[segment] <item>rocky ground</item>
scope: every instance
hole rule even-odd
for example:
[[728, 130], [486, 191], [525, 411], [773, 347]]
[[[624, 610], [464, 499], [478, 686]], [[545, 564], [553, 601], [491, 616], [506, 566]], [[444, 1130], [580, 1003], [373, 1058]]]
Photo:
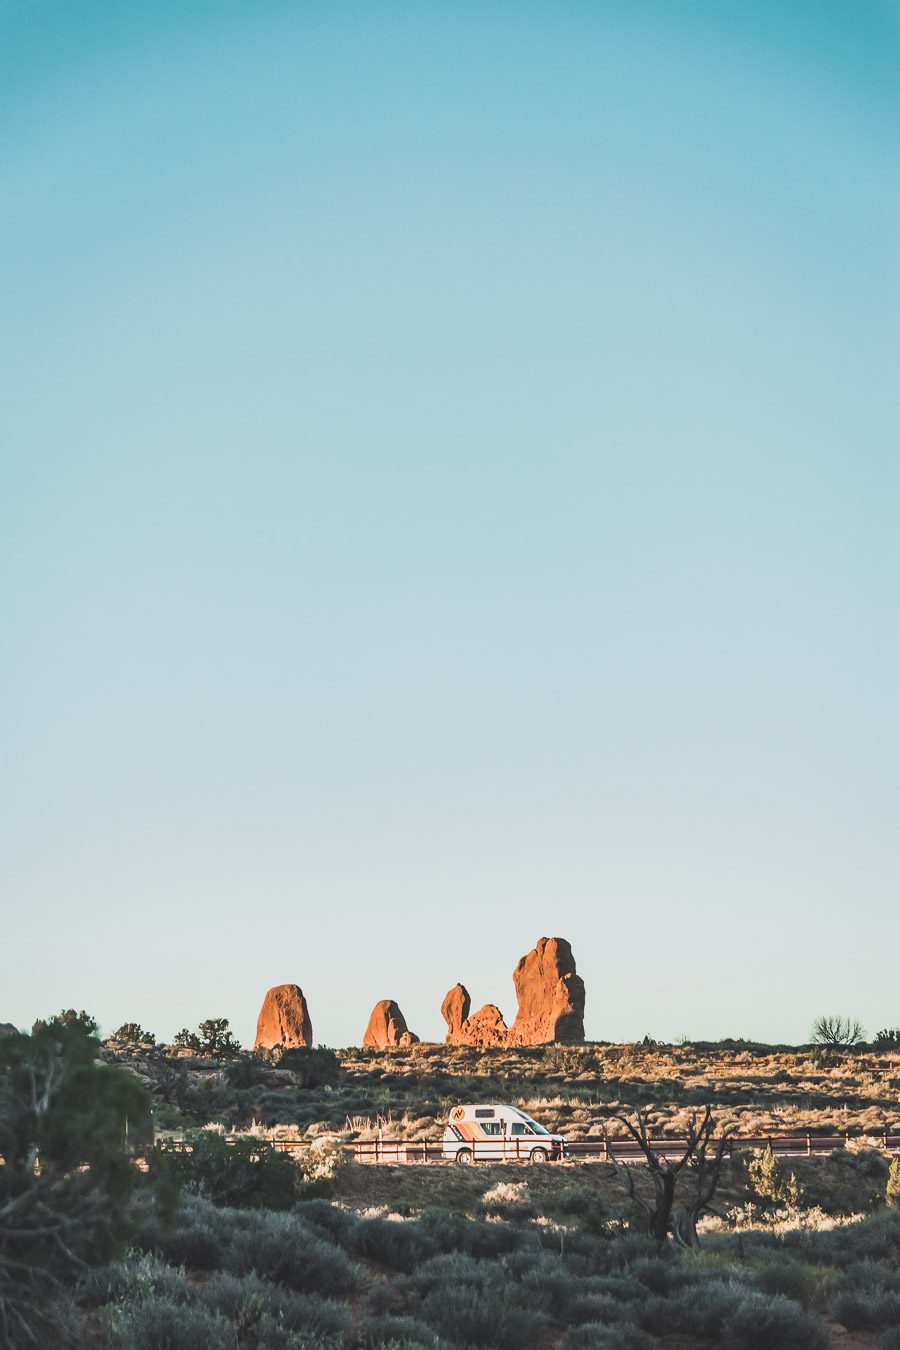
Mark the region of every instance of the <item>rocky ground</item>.
[[460, 1101], [502, 1101], [520, 1105], [551, 1129], [578, 1140], [621, 1130], [614, 1115], [647, 1108], [659, 1134], [681, 1135], [692, 1113], [709, 1101], [721, 1129], [747, 1135], [811, 1130], [823, 1133], [851, 1131], [874, 1136], [886, 1128], [900, 1131], [900, 1057], [873, 1058], [846, 1053], [817, 1064], [808, 1050], [772, 1047], [599, 1045], [487, 1048], [420, 1043], [388, 1050], [352, 1048], [328, 1054], [317, 1067], [314, 1052], [308, 1057], [311, 1071], [281, 1068], [248, 1051], [223, 1060], [177, 1049], [106, 1046], [103, 1055], [126, 1065], [149, 1085], [156, 1105], [157, 1128], [169, 1131], [213, 1121], [238, 1130], [256, 1122], [293, 1128], [302, 1136], [327, 1132], [364, 1140], [380, 1129], [386, 1137], [440, 1138], [449, 1108]]

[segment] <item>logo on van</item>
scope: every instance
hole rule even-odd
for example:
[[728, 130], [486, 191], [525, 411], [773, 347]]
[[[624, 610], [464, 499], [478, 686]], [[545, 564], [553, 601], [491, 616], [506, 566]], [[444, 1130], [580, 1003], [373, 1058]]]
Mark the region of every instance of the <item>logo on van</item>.
[[458, 1106], [451, 1111], [450, 1116], [451, 1120], [461, 1120], [464, 1115], [464, 1107]]

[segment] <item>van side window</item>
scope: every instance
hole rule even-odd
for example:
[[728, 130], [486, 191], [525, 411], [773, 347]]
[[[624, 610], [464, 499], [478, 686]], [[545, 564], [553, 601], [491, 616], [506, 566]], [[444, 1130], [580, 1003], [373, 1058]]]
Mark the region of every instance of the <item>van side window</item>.
[[493, 1108], [476, 1108], [474, 1113], [475, 1119], [489, 1119], [493, 1118], [495, 1113]]
[[523, 1123], [512, 1123], [510, 1132], [512, 1136], [520, 1135], [527, 1135], [532, 1133], [531, 1129]]
[[499, 1121], [486, 1121], [481, 1124], [481, 1128], [484, 1134], [489, 1135], [501, 1135], [501, 1125]]

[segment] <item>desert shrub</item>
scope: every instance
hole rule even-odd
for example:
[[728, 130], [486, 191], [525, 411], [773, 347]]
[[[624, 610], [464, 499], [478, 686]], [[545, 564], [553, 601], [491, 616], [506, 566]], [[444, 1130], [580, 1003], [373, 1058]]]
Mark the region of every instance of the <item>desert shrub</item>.
[[640, 1257], [629, 1265], [629, 1274], [652, 1292], [661, 1295], [666, 1295], [674, 1291], [682, 1281], [682, 1272], [676, 1263], [658, 1256]]
[[884, 1154], [878, 1149], [861, 1149], [849, 1155], [854, 1161], [855, 1170], [863, 1177], [880, 1179], [886, 1177], [890, 1171], [888, 1161]]
[[846, 1227], [817, 1235], [834, 1264], [845, 1264], [870, 1258], [877, 1261], [900, 1258], [900, 1207], [892, 1207], [868, 1219], [866, 1223]]
[[424, 1323], [411, 1317], [399, 1316], [385, 1316], [367, 1318], [357, 1330], [358, 1344], [366, 1350], [420, 1350], [420, 1346], [429, 1350], [437, 1344], [434, 1332]]
[[185, 1049], [200, 1050], [200, 1038], [194, 1033], [187, 1028], [183, 1028], [174, 1034], [172, 1041], [172, 1045], [178, 1048]]
[[252, 1055], [241, 1055], [228, 1062], [224, 1068], [225, 1079], [229, 1087], [240, 1093], [248, 1089], [256, 1088], [265, 1083], [265, 1066]]
[[497, 1350], [516, 1350], [524, 1344], [533, 1344], [543, 1328], [544, 1320], [541, 1314], [522, 1307], [520, 1290], [503, 1279], [502, 1271], [484, 1271], [476, 1283], [440, 1283], [431, 1288], [422, 1299], [420, 1311], [424, 1320], [453, 1342], [469, 1346], [482, 1346]]
[[851, 1330], [875, 1330], [900, 1324], [900, 1292], [873, 1285], [844, 1288], [835, 1295], [832, 1305], [832, 1313], [835, 1319]]
[[656, 1350], [656, 1343], [648, 1334], [636, 1327], [628, 1324], [622, 1324], [612, 1327], [599, 1323], [589, 1323], [569, 1331], [565, 1341], [566, 1350]]
[[425, 1212], [420, 1222], [422, 1229], [433, 1241], [439, 1252], [450, 1253], [463, 1253], [486, 1258], [504, 1255], [510, 1252], [528, 1247], [537, 1248], [541, 1245], [540, 1237], [530, 1230], [499, 1224], [489, 1224], [450, 1214], [442, 1210], [430, 1210]]
[[344, 1209], [328, 1200], [319, 1197], [299, 1202], [294, 1211], [302, 1223], [347, 1250], [351, 1250], [353, 1235], [360, 1224], [366, 1222], [356, 1214]]
[[227, 1318], [240, 1345], [257, 1344], [268, 1347], [275, 1328], [321, 1339], [343, 1335], [349, 1324], [349, 1314], [343, 1306], [315, 1295], [294, 1293], [252, 1274], [241, 1276], [218, 1273], [200, 1292], [201, 1301], [212, 1311]]
[[153, 1181], [174, 1183], [196, 1194], [201, 1194], [218, 1204], [234, 1207], [256, 1207], [282, 1210], [291, 1208], [298, 1198], [300, 1177], [298, 1169], [287, 1154], [279, 1153], [267, 1141], [241, 1136], [227, 1142], [224, 1135], [205, 1130], [191, 1137], [191, 1151], [172, 1151], [156, 1146], [150, 1164]]
[[891, 1050], [900, 1049], [900, 1028], [886, 1028], [877, 1032], [872, 1043], [873, 1048], [881, 1050]]
[[205, 1054], [217, 1057], [223, 1057], [235, 1055], [242, 1049], [229, 1028], [229, 1020], [225, 1018], [209, 1018], [200, 1023], [199, 1027], [200, 1039], [200, 1049]]
[[813, 1027], [812, 1042], [818, 1045], [831, 1048], [850, 1048], [858, 1045], [865, 1040], [864, 1028], [857, 1019], [840, 1015], [826, 1015], [818, 1018]]
[[775, 1261], [767, 1262], [754, 1272], [753, 1281], [756, 1288], [767, 1294], [779, 1294], [798, 1302], [805, 1303], [809, 1295], [809, 1276], [807, 1267], [793, 1258], [784, 1256]]
[[184, 1278], [184, 1273], [149, 1253], [145, 1253], [87, 1272], [77, 1286], [76, 1294], [79, 1305], [87, 1307], [97, 1307], [112, 1303], [132, 1303], [163, 1296], [175, 1302], [189, 1300], [192, 1291]]
[[[138, 1177], [124, 1150], [128, 1122], [147, 1122], [150, 1112], [149, 1096], [127, 1070], [96, 1062], [99, 1049], [94, 1018], [70, 1009], [45, 1022], [38, 1022], [30, 1036], [14, 1032], [0, 1037], [0, 1213], [0, 1338], [16, 1345], [65, 1342], [68, 1295], [87, 1266], [102, 1264], [123, 1251], [131, 1223], [130, 1198]], [[40, 1174], [35, 1173], [35, 1157], [40, 1157]]]
[[146, 1031], [137, 1023], [126, 1023], [113, 1032], [111, 1039], [116, 1045], [122, 1045], [137, 1044], [147, 1046], [155, 1046], [156, 1038], [154, 1034]]
[[340, 1171], [349, 1161], [349, 1153], [341, 1141], [332, 1137], [324, 1136], [314, 1140], [308, 1149], [298, 1160], [299, 1169], [306, 1190], [326, 1193], [331, 1189], [331, 1184]]
[[830, 1339], [826, 1326], [820, 1318], [780, 1295], [746, 1294], [723, 1326], [723, 1340], [735, 1350], [783, 1350], [789, 1346], [793, 1350], [828, 1350]]
[[297, 1291], [339, 1296], [348, 1293], [357, 1286], [358, 1272], [341, 1250], [310, 1232], [292, 1215], [262, 1212], [252, 1213], [239, 1214], [243, 1222], [232, 1235], [230, 1245], [224, 1256], [226, 1268], [233, 1273], [244, 1274], [253, 1271]]
[[887, 1203], [891, 1205], [900, 1206], [900, 1156], [895, 1156], [891, 1161], [887, 1177], [885, 1194]]
[[543, 1252], [526, 1252], [512, 1254], [504, 1263], [506, 1268], [521, 1286], [521, 1297], [529, 1306], [546, 1313], [558, 1320], [569, 1321], [570, 1310], [582, 1291], [582, 1283], [559, 1255]]
[[644, 1329], [658, 1335], [679, 1331], [693, 1336], [718, 1337], [726, 1320], [735, 1310], [745, 1292], [741, 1286], [718, 1279], [705, 1279], [666, 1298], [656, 1297], [648, 1300], [637, 1309], [636, 1319]]
[[515, 1183], [499, 1182], [483, 1194], [481, 1204], [486, 1214], [499, 1216], [507, 1219], [520, 1220], [534, 1217], [536, 1213], [526, 1182]]
[[324, 1046], [320, 1046], [313, 1048], [291, 1048], [283, 1051], [275, 1057], [275, 1062], [279, 1068], [289, 1070], [298, 1079], [298, 1086], [305, 1089], [335, 1085], [342, 1078], [344, 1071], [339, 1058], [335, 1051]]
[[868, 1288], [900, 1290], [900, 1272], [890, 1268], [873, 1260], [862, 1260], [851, 1264], [844, 1270], [840, 1288]]
[[429, 1259], [422, 1263], [409, 1282], [411, 1288], [421, 1293], [436, 1287], [452, 1284], [477, 1286], [481, 1284], [486, 1274], [494, 1269], [489, 1262], [477, 1259], [468, 1253], [458, 1251], [445, 1253]]
[[577, 1325], [589, 1323], [615, 1324], [628, 1317], [629, 1311], [628, 1305], [606, 1293], [580, 1293], [571, 1300], [568, 1311], [568, 1322]]
[[376, 1261], [392, 1270], [407, 1273], [414, 1271], [423, 1261], [436, 1253], [433, 1241], [414, 1221], [392, 1220], [380, 1218], [362, 1219], [349, 1237], [348, 1249], [357, 1255]]
[[801, 1198], [801, 1189], [793, 1172], [787, 1177], [781, 1163], [772, 1150], [771, 1144], [767, 1144], [765, 1150], [752, 1156], [747, 1163], [747, 1172], [750, 1187], [755, 1197], [763, 1203], [796, 1206]]
[[900, 1327], [888, 1328], [880, 1334], [877, 1342], [879, 1350], [900, 1350]]
[[161, 1235], [158, 1241], [158, 1247], [166, 1261], [174, 1265], [182, 1265], [191, 1270], [210, 1271], [219, 1268], [223, 1255], [223, 1243], [217, 1234], [197, 1223], [177, 1227], [171, 1232]]
[[111, 1340], [118, 1350], [195, 1350], [202, 1346], [206, 1350], [232, 1350], [234, 1343], [233, 1329], [226, 1320], [210, 1312], [200, 1305], [178, 1302], [166, 1297], [148, 1299], [115, 1312], [111, 1322]]
[[98, 1030], [98, 1021], [84, 1010], [78, 1011], [72, 1008], [63, 1010], [47, 1019], [38, 1019], [33, 1023], [31, 1033], [33, 1037], [48, 1029], [56, 1029], [75, 1028], [86, 1036], [91, 1037], [95, 1036]]
[[589, 1215], [600, 1206], [599, 1198], [586, 1186], [567, 1187], [552, 1197], [548, 1197], [547, 1208], [552, 1208], [552, 1212], [563, 1216], [582, 1217]]

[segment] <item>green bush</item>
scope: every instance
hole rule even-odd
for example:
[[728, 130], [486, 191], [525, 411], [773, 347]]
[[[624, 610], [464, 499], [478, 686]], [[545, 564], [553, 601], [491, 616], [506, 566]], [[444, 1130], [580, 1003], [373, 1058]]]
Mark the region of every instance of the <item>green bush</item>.
[[501, 1271], [485, 1271], [475, 1283], [439, 1284], [431, 1288], [421, 1302], [420, 1313], [425, 1321], [453, 1342], [467, 1346], [489, 1347], [493, 1350], [520, 1350], [523, 1345], [534, 1344], [543, 1330], [545, 1323], [542, 1314], [523, 1308], [520, 1289], [504, 1281]]
[[589, 1323], [569, 1331], [565, 1341], [566, 1350], [656, 1350], [656, 1342], [646, 1333], [638, 1328], [630, 1325], [620, 1325], [612, 1327], [599, 1323]]
[[320, 1046], [313, 1048], [297, 1047], [282, 1051], [275, 1058], [275, 1062], [279, 1068], [289, 1070], [298, 1080], [298, 1086], [307, 1089], [334, 1085], [339, 1082], [343, 1075], [343, 1067], [335, 1051], [324, 1046]]
[[900, 1323], [900, 1292], [876, 1286], [862, 1286], [854, 1288], [843, 1288], [834, 1298], [832, 1308], [833, 1318], [851, 1330], [876, 1330]]
[[765, 1150], [752, 1156], [747, 1163], [747, 1170], [749, 1183], [755, 1197], [763, 1203], [796, 1206], [801, 1198], [801, 1189], [793, 1172], [787, 1177], [781, 1163], [772, 1150], [771, 1144], [767, 1144]]
[[360, 1220], [348, 1238], [347, 1249], [357, 1255], [375, 1261], [391, 1270], [410, 1274], [424, 1261], [435, 1254], [435, 1245], [416, 1221], [397, 1221], [376, 1217]]
[[114, 1314], [111, 1323], [112, 1341], [117, 1350], [200, 1350], [234, 1350], [234, 1332], [228, 1322], [199, 1305], [177, 1302], [165, 1296], [142, 1301]]
[[158, 1241], [159, 1248], [166, 1261], [196, 1271], [212, 1271], [218, 1269], [223, 1258], [224, 1245], [221, 1239], [207, 1227], [195, 1223], [187, 1226], [178, 1226], [171, 1232], [161, 1236]]
[[531, 1229], [503, 1224], [490, 1224], [473, 1220], [441, 1210], [427, 1210], [420, 1221], [422, 1229], [432, 1240], [438, 1251], [445, 1253], [465, 1253], [484, 1258], [499, 1256], [529, 1247], [538, 1248], [541, 1244], [541, 1237]]
[[154, 1034], [146, 1031], [137, 1023], [126, 1023], [119, 1027], [112, 1035], [111, 1040], [116, 1044], [121, 1046], [136, 1044], [151, 1047], [156, 1045], [156, 1038]]
[[822, 1320], [780, 1295], [766, 1296], [759, 1294], [747, 1294], [723, 1326], [722, 1340], [735, 1350], [813, 1350], [828, 1350], [831, 1343], [827, 1328]]
[[290, 1209], [299, 1197], [301, 1177], [296, 1165], [286, 1153], [278, 1153], [268, 1141], [243, 1136], [227, 1141], [225, 1136], [206, 1130], [190, 1138], [190, 1150], [177, 1151], [156, 1147], [149, 1163], [153, 1180], [172, 1182], [196, 1194], [201, 1194], [218, 1204], [236, 1207], [255, 1207], [280, 1210]]
[[651, 1292], [662, 1295], [671, 1294], [683, 1281], [683, 1271], [679, 1264], [661, 1256], [640, 1257], [629, 1265], [629, 1274], [640, 1281]]
[[349, 1252], [354, 1250], [354, 1237], [359, 1226], [369, 1221], [321, 1197], [302, 1201], [294, 1208], [294, 1213], [304, 1226]]
[[739, 1285], [714, 1278], [700, 1281], [666, 1298], [655, 1297], [647, 1300], [637, 1311], [637, 1320], [643, 1329], [661, 1335], [673, 1332], [682, 1332], [693, 1337], [718, 1337], [726, 1320], [735, 1310], [746, 1291]]
[[16, 1032], [0, 1037], [0, 1210], [5, 1210], [5, 1221], [0, 1228], [0, 1334], [13, 1344], [63, 1344], [67, 1336], [66, 1296], [87, 1266], [99, 1265], [122, 1253], [130, 1230], [130, 1199], [138, 1175], [128, 1159], [126, 1149], [128, 1123], [147, 1122], [150, 1112], [149, 1096], [134, 1076], [121, 1068], [97, 1062], [96, 1022], [89, 1015], [71, 1010], [36, 1024], [31, 1036]]
[[163, 1296], [174, 1302], [187, 1301], [191, 1296], [191, 1289], [184, 1277], [184, 1273], [149, 1253], [132, 1255], [125, 1259], [88, 1272], [78, 1284], [76, 1292], [78, 1303], [85, 1307], [99, 1307], [109, 1303], [129, 1304]]
[[294, 1215], [262, 1212], [235, 1213], [241, 1221], [233, 1233], [224, 1258], [227, 1269], [236, 1274], [256, 1273], [266, 1278], [274, 1280], [297, 1292], [339, 1296], [350, 1293], [358, 1283], [358, 1270], [340, 1249], [321, 1239], [304, 1227]]
[[240, 1345], [270, 1346], [274, 1328], [322, 1340], [342, 1336], [349, 1326], [349, 1312], [345, 1307], [315, 1295], [293, 1293], [254, 1274], [239, 1276], [219, 1272], [200, 1292], [201, 1301], [208, 1309], [227, 1318]]
[[628, 1306], [609, 1294], [599, 1293], [582, 1293], [574, 1297], [568, 1309], [568, 1321], [576, 1326], [588, 1323], [616, 1324], [628, 1316], [629, 1310]]
[[777, 1260], [765, 1263], [753, 1275], [755, 1287], [767, 1294], [779, 1294], [800, 1303], [805, 1303], [810, 1293], [808, 1270], [803, 1264], [787, 1256]]
[[556, 1320], [566, 1322], [570, 1319], [572, 1309], [583, 1290], [583, 1283], [572, 1270], [570, 1265], [556, 1253], [527, 1251], [513, 1254], [504, 1263], [506, 1268], [521, 1286], [521, 1299], [531, 1307], [547, 1314]]
[[358, 1344], [366, 1350], [431, 1350], [436, 1344], [435, 1334], [426, 1324], [414, 1318], [401, 1316], [385, 1316], [367, 1318], [357, 1330]]
[[900, 1271], [888, 1267], [874, 1260], [867, 1259], [852, 1263], [844, 1269], [839, 1292], [852, 1288], [867, 1288], [900, 1290]]

